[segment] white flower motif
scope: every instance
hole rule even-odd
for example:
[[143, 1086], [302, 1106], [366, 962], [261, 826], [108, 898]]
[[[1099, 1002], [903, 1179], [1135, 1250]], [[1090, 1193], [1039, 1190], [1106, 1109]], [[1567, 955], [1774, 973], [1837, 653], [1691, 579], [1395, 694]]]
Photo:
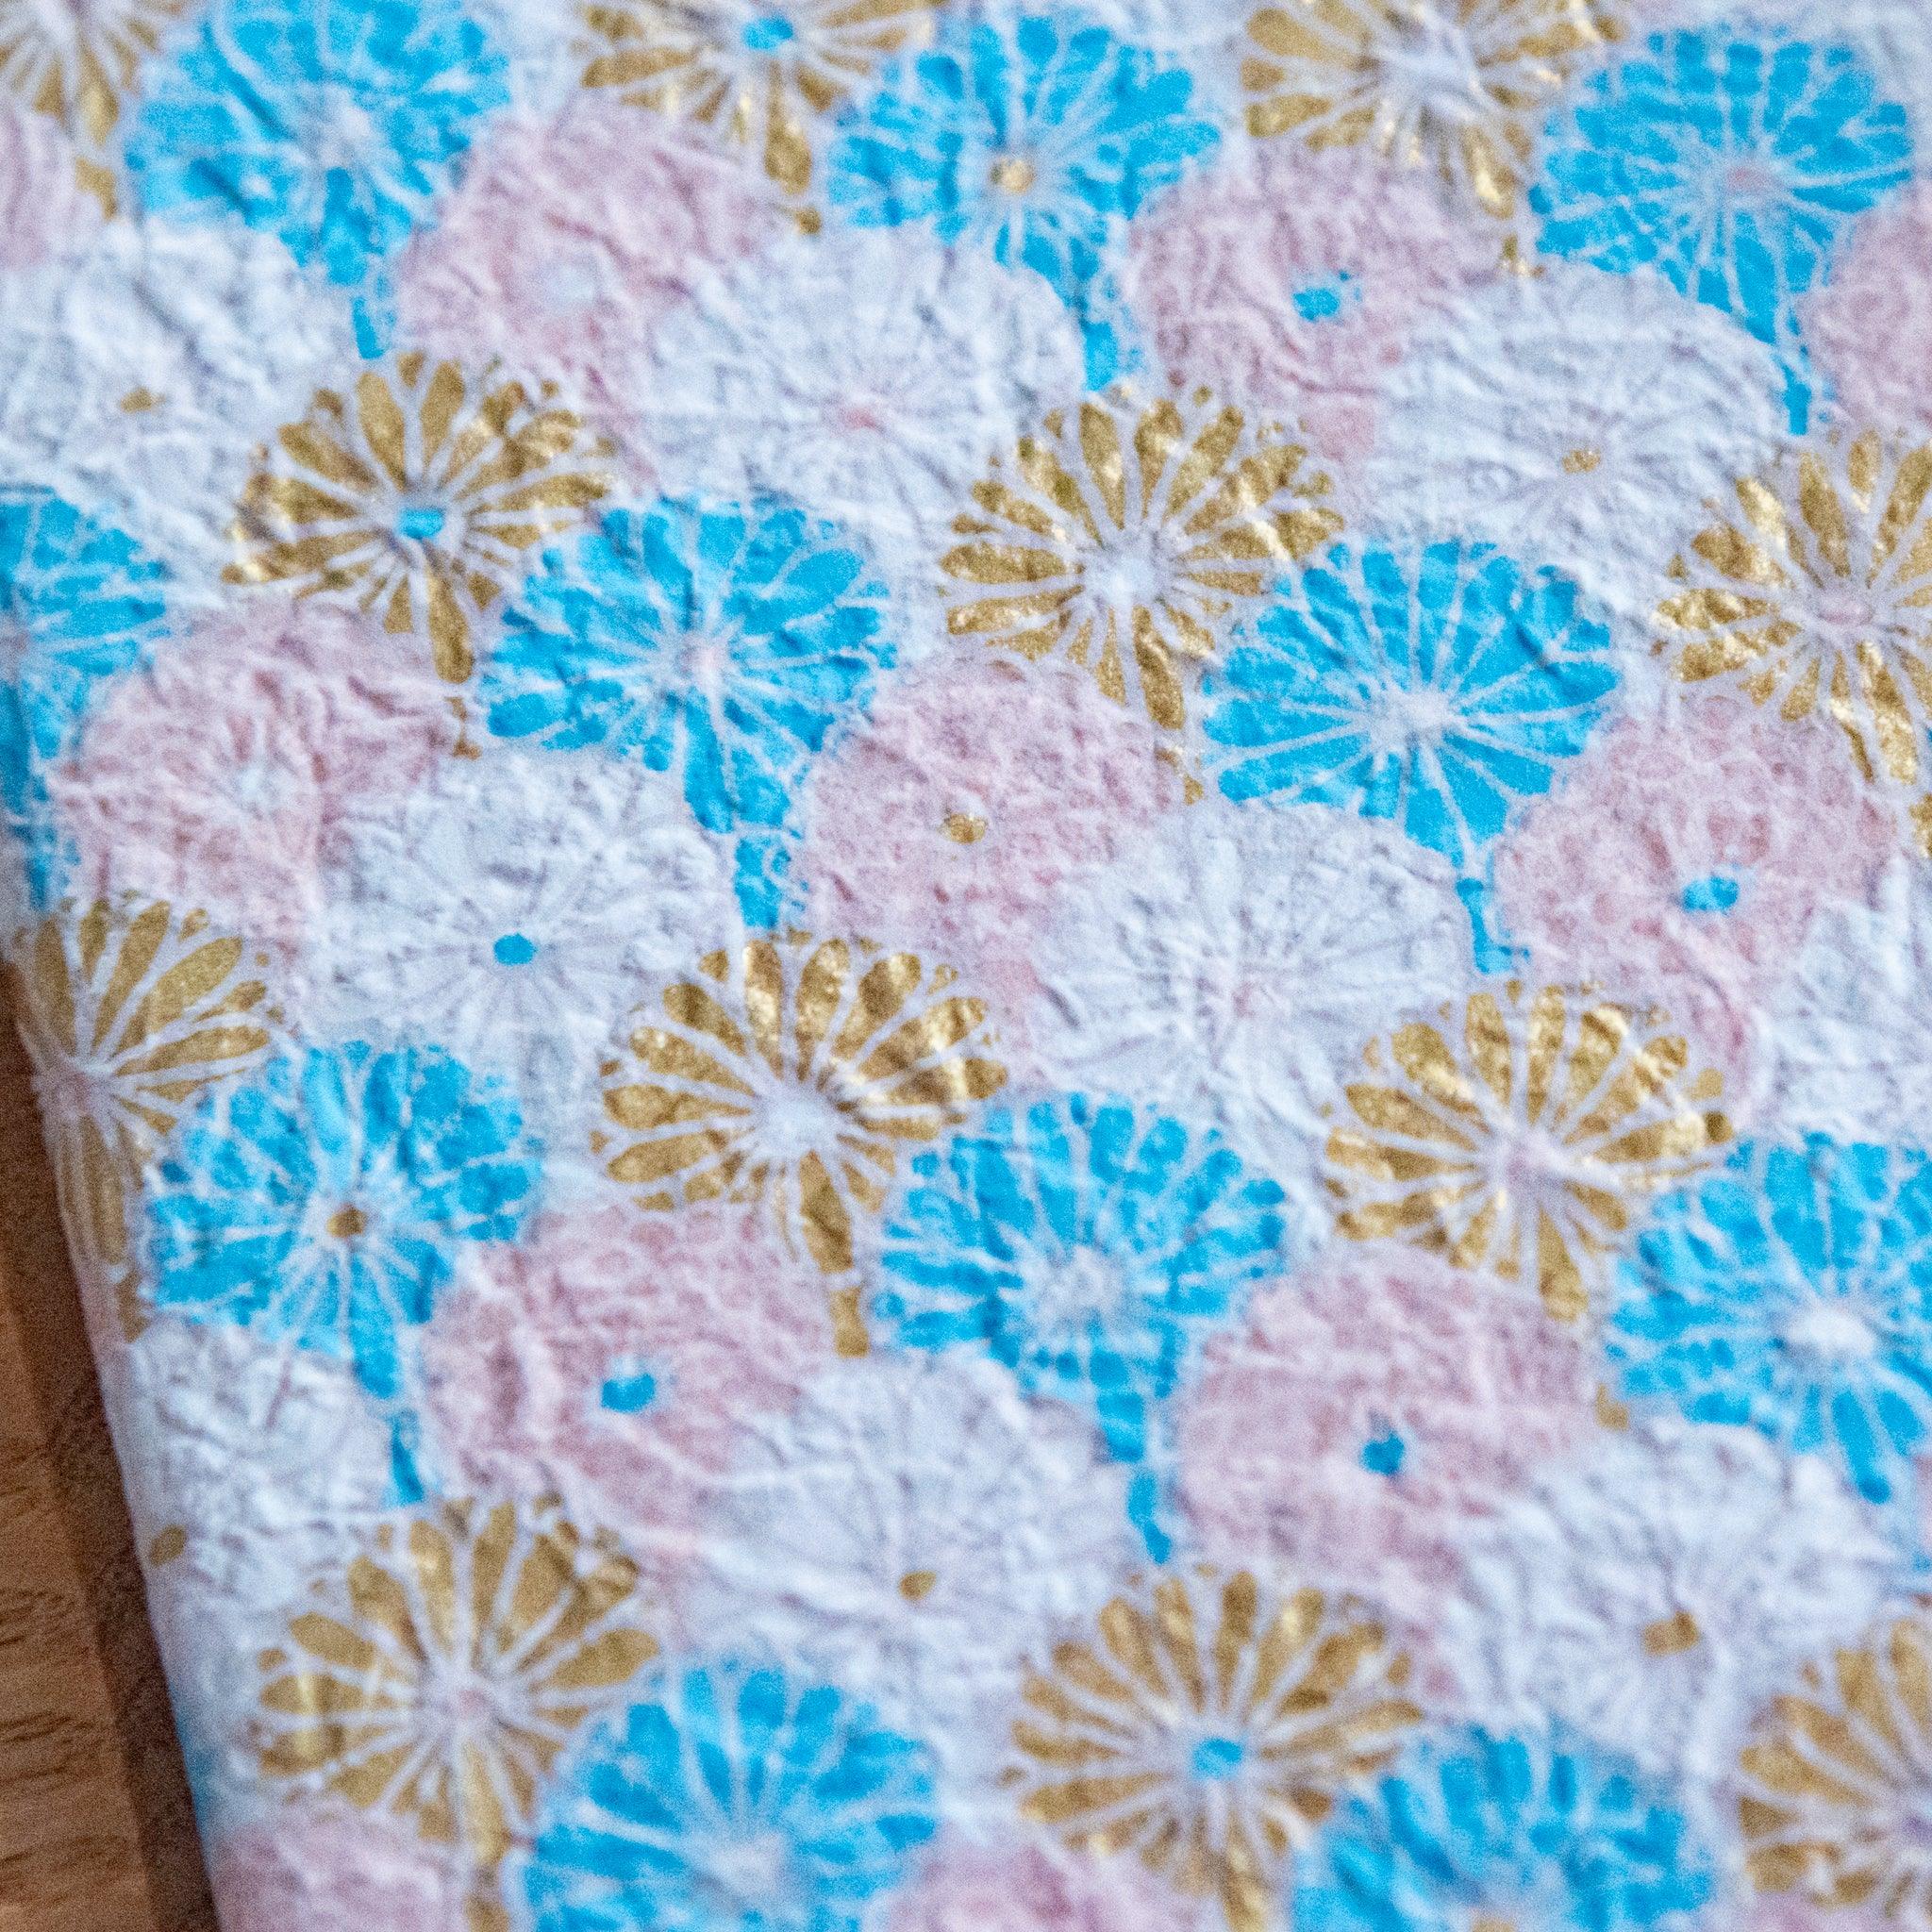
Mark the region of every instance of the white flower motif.
[[344, 308], [308, 285], [278, 241], [232, 225], [208, 226], [125, 221], [109, 224], [82, 255], [11, 279], [0, 316], [0, 470], [94, 506], [169, 565], [185, 591], [215, 599], [220, 570], [232, 554], [228, 527], [256, 447], [283, 422], [299, 418], [316, 384], [357, 359]]
[[1428, 534], [1450, 530], [1491, 541], [1523, 562], [1555, 564], [1625, 615], [1647, 611], [1674, 551], [1701, 525], [1706, 499], [1724, 494], [1775, 447], [1786, 425], [1775, 356], [1718, 310], [1683, 300], [1660, 277], [1551, 261], [1532, 276], [1504, 276], [1450, 306], [1424, 324], [1382, 385], [1376, 451], [1365, 468], [1361, 492], [1382, 525]]
[[1312, 1173], [1321, 1109], [1365, 1039], [1408, 1008], [1430, 1006], [1461, 989], [1469, 930], [1448, 864], [1385, 824], [1318, 806], [1235, 808], [1210, 797], [1168, 819], [1156, 835], [1069, 896], [1041, 949], [1033, 1033], [1048, 1078], [1076, 1090], [1129, 1093], [1197, 1125], [1220, 1125], [1236, 1146], [1283, 1183]]
[[1887, 1141], [1923, 1147], [1932, 1141], [1932, 887], [1920, 865], [1898, 862], [1880, 878], [1874, 905], [1827, 909], [1821, 914], [1764, 1024], [1774, 1071], [1766, 1084], [1767, 1107], [1776, 1119], [1759, 1128], [1765, 1134], [1825, 1133], [1841, 1141]]
[[1731, 1770], [1754, 1707], [1799, 1662], [1859, 1633], [1903, 1574], [1903, 1563], [1864, 1508], [1818, 1457], [1788, 1457], [1757, 1432], [1716, 1425], [1660, 1423], [1648, 1429], [1606, 1434], [1583, 1457], [1552, 1468], [1529, 1492], [1474, 1531], [1465, 1546], [1465, 1583], [1443, 1615], [1442, 1648], [1473, 1714], [1495, 1729], [1559, 1719], [1667, 1774], [1685, 1779], [1690, 1796], [1708, 1799]]
[[734, 929], [727, 864], [722, 851], [691, 824], [675, 792], [654, 774], [594, 752], [525, 752], [489, 743], [478, 759], [450, 758], [434, 780], [403, 803], [372, 807], [348, 834], [344, 859], [326, 874], [310, 951], [306, 1016], [312, 1030], [341, 1038], [434, 1041], [478, 1069], [504, 1072], [517, 1080], [526, 1117], [555, 1150], [580, 1142], [598, 1110], [592, 1091], [600, 1054], [642, 974], [672, 969]]
[[1012, 445], [1040, 411], [1078, 397], [1085, 388], [1080, 332], [1042, 276], [999, 266], [978, 250], [953, 251], [904, 229], [885, 235], [854, 232], [799, 242], [708, 285], [664, 326], [654, 344], [654, 390], [643, 411], [651, 462], [666, 490], [708, 491], [729, 500], [777, 492], [867, 537], [889, 570], [900, 553], [918, 569], [991, 454]]
[[126, 1351], [103, 1356], [103, 1387], [122, 1460], [137, 1546], [147, 1563], [149, 1606], [198, 1795], [247, 1800], [259, 1782], [240, 1740], [257, 1686], [237, 1664], [276, 1636], [280, 1612], [317, 1571], [347, 1561], [358, 1537], [392, 1501], [391, 1436], [347, 1367], [229, 1324], [194, 1324], [165, 1318], [151, 1324]]
[[905, 1354], [837, 1366], [809, 1385], [795, 1410], [741, 1455], [710, 1530], [708, 1576], [689, 1608], [691, 1628], [808, 1660], [953, 1757], [962, 1780], [987, 1774], [1005, 1743], [1001, 1718], [1024, 1651], [1064, 1622], [1091, 1614], [1128, 1568], [1124, 1471], [1106, 1457], [1097, 1434], [1055, 1405], [1029, 1402], [1004, 1370], [976, 1357]]

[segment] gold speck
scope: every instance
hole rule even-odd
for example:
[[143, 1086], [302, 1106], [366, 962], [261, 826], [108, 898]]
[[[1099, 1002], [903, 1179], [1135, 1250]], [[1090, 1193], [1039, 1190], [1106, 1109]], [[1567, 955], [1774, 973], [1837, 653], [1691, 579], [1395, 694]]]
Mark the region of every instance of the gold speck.
[[1032, 161], [1023, 156], [1008, 156], [996, 161], [990, 170], [990, 182], [995, 189], [1016, 195], [1024, 195], [1033, 188], [1037, 180], [1037, 171]]
[[1515, 1923], [1512, 1919], [1494, 1913], [1479, 1913], [1471, 1920], [1471, 1932], [1516, 1932]]
[[118, 408], [123, 411], [131, 414], [146, 412], [160, 408], [164, 402], [164, 397], [143, 386], [137, 386], [121, 398]]
[[179, 1524], [171, 1524], [160, 1531], [152, 1539], [148, 1548], [148, 1559], [151, 1566], [160, 1567], [178, 1558], [186, 1550], [188, 1540], [187, 1530]]
[[367, 1217], [360, 1209], [351, 1206], [344, 1206], [331, 1215], [325, 1224], [326, 1232], [335, 1239], [345, 1241], [352, 1240], [363, 1233], [367, 1226]]
[[929, 1569], [920, 1569], [908, 1572], [900, 1577], [897, 1587], [901, 1595], [908, 1601], [915, 1604], [922, 1601], [934, 1588], [939, 1580], [937, 1572]]
[[1693, 1648], [1701, 1640], [1702, 1633], [1695, 1618], [1689, 1612], [1681, 1609], [1669, 1617], [1657, 1620], [1644, 1627], [1642, 1634], [1643, 1648], [1651, 1656], [1661, 1657], [1680, 1654]]
[[1627, 1406], [1612, 1397], [1607, 1389], [1600, 1385], [1597, 1390], [1594, 1404], [1596, 1419], [1603, 1427], [1614, 1430], [1624, 1430], [1629, 1426], [1630, 1415]]
[[1596, 448], [1586, 445], [1577, 445], [1567, 452], [1562, 459], [1561, 467], [1565, 474], [1581, 475], [1594, 471], [1602, 461], [1601, 453]]
[[970, 845], [977, 842], [985, 837], [989, 828], [987, 820], [979, 814], [956, 811], [948, 814], [942, 822], [941, 829], [946, 838], [960, 845]]

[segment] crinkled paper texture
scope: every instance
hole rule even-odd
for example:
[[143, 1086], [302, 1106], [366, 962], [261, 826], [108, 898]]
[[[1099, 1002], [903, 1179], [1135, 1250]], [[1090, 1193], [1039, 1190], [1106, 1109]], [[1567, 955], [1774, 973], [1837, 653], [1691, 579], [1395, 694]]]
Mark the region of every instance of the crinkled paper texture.
[[1932, 1932], [1932, 15], [1914, 0], [0, 0], [0, 804], [6, 948], [225, 1925], [243, 1932]]

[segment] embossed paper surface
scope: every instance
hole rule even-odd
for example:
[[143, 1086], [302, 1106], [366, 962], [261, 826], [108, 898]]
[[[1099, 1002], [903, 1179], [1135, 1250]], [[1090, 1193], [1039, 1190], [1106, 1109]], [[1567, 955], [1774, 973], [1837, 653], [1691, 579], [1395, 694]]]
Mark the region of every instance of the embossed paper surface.
[[228, 1932], [1848, 1932], [1932, 1927], [1932, 14], [1911, 0], [1095, 0], [1088, 8], [842, 0], [0, 0], [0, 791], [10, 846], [9, 963]]

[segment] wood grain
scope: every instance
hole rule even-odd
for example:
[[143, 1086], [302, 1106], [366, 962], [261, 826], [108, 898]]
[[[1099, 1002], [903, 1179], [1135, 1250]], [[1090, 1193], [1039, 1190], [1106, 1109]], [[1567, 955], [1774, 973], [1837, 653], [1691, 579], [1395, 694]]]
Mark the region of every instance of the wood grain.
[[216, 1932], [213, 1910], [131, 1535], [35, 1112], [25, 1057], [0, 992], [0, 1932]]

